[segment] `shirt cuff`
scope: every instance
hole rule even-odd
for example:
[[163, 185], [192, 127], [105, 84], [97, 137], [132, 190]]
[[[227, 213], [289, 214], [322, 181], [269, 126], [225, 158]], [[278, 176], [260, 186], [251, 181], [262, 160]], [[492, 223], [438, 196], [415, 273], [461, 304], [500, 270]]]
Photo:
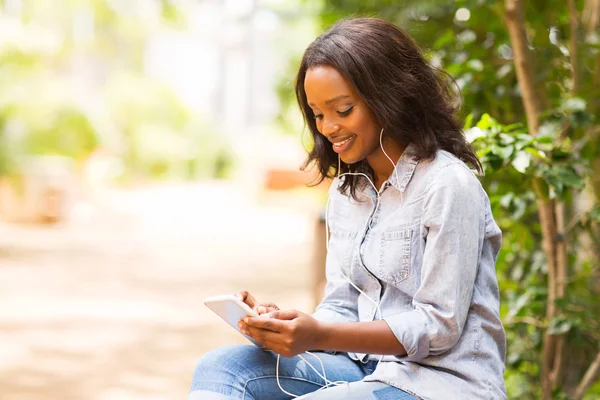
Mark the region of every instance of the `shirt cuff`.
[[325, 322], [355, 322], [356, 320], [348, 317], [341, 313], [333, 309], [326, 307], [319, 307], [312, 315], [312, 317], [320, 321]]
[[427, 323], [425, 317], [418, 311], [414, 310], [385, 317], [383, 319], [388, 325], [398, 340], [408, 353], [404, 356], [395, 356], [400, 361], [409, 361], [414, 362], [419, 361], [427, 357], [430, 352], [430, 340], [427, 328]]

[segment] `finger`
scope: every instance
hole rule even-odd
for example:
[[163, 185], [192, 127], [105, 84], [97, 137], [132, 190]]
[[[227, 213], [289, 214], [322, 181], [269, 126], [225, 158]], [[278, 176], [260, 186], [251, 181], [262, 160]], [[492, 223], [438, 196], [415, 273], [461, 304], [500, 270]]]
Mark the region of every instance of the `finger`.
[[249, 326], [242, 332], [251, 337], [265, 349], [271, 350], [278, 354], [288, 357], [292, 357], [298, 354], [297, 352], [293, 351], [290, 345], [289, 338], [287, 335], [275, 332], [254, 328]]
[[255, 299], [248, 291], [244, 290], [236, 294], [236, 298], [237, 296], [241, 301], [245, 303], [252, 308], [256, 307], [255, 306]]
[[299, 312], [296, 310], [276, 310], [278, 311], [273, 311], [263, 315], [263, 317], [266, 317], [274, 319], [283, 320], [291, 320], [296, 318], [299, 316]]
[[270, 318], [258, 317], [260, 318], [253, 318], [249, 317], [241, 321], [245, 323], [249, 326], [257, 328], [271, 331], [276, 332], [282, 332], [285, 327], [286, 321], [279, 320]]
[[242, 332], [250, 336], [255, 339], [262, 344], [268, 347], [277, 347], [282, 341], [282, 336], [280, 333], [247, 325], [246, 326]]
[[262, 304], [258, 306], [257, 311], [257, 312], [259, 315], [268, 313], [270, 312], [279, 310], [279, 308], [275, 305], [271, 303], [267, 303], [269, 304]]

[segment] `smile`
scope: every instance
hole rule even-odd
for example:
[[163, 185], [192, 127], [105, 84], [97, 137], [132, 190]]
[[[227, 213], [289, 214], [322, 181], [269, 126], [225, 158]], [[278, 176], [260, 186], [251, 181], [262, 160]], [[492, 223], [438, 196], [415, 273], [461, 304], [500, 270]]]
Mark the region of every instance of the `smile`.
[[333, 144], [333, 149], [336, 153], [340, 153], [348, 149], [351, 143], [356, 137], [356, 135], [353, 135], [344, 140], [334, 143]]

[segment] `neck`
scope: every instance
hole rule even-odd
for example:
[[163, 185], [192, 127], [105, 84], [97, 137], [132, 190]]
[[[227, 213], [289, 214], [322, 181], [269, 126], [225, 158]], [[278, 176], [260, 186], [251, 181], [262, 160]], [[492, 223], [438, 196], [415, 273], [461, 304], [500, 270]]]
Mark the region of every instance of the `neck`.
[[385, 180], [391, 176], [397, 163], [406, 148], [388, 136], [383, 139], [383, 148], [392, 161], [391, 163], [380, 147], [371, 155], [367, 157], [367, 161], [374, 172], [375, 185], [379, 189]]

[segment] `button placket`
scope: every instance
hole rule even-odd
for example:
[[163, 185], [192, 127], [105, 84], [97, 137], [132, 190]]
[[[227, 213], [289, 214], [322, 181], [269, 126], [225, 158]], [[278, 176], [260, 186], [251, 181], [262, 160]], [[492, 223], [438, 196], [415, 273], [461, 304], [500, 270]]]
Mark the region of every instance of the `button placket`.
[[[367, 295], [370, 298], [374, 301], [379, 302], [379, 295], [381, 292], [381, 284], [377, 278], [367, 269], [363, 261], [365, 248], [371, 238], [370, 233], [370, 223], [362, 231], [361, 238], [357, 238], [357, 242], [359, 247], [357, 262], [359, 268], [369, 279], [373, 285], [368, 285], [364, 291]], [[380, 212], [380, 208], [375, 206], [369, 216], [369, 220], [371, 223], [375, 223]], [[373, 305], [368, 314], [369, 319], [373, 321], [376, 316], [377, 307]], [[372, 286], [372, 290], [368, 290], [371, 288]]]

